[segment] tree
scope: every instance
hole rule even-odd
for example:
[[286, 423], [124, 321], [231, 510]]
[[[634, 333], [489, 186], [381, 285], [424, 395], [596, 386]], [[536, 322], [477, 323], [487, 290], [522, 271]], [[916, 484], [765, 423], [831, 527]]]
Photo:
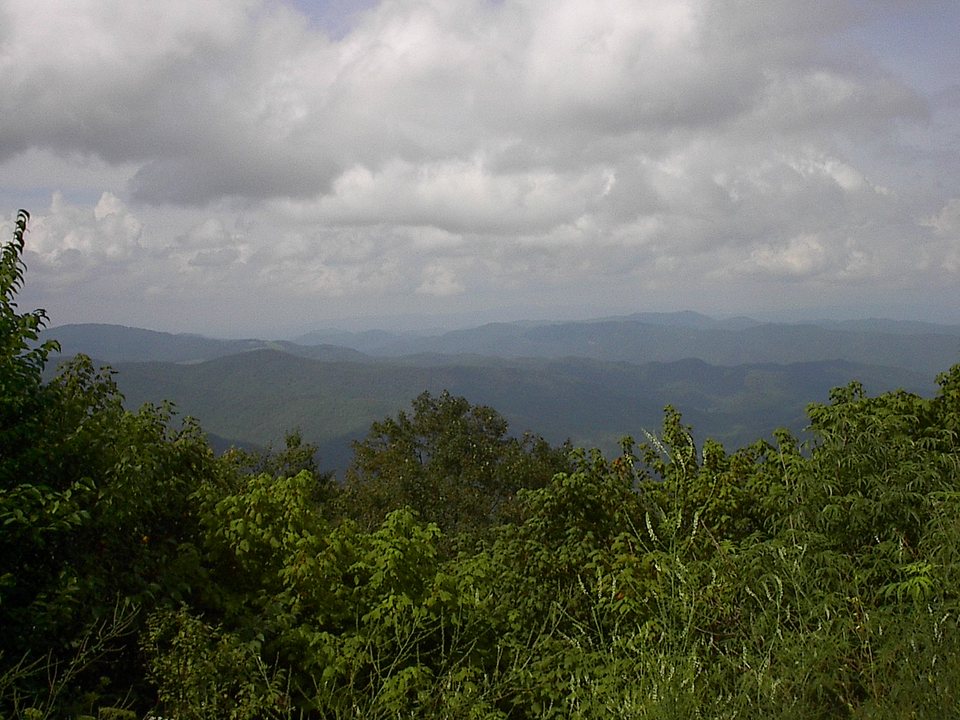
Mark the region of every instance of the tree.
[[402, 411], [395, 417], [374, 423], [366, 439], [354, 444], [354, 460], [347, 474], [347, 511], [369, 526], [375, 526], [392, 510], [408, 506], [427, 522], [435, 522], [445, 532], [482, 529], [495, 523], [505, 515], [518, 489], [544, 487], [556, 473], [569, 469], [568, 447], [554, 448], [539, 436], [528, 435], [518, 438], [508, 436], [508, 422], [491, 407], [472, 404], [445, 391], [437, 398], [426, 391], [414, 400], [412, 415]]
[[29, 213], [20, 209], [16, 218], [13, 242], [4, 245], [0, 258], [0, 488], [5, 489], [16, 482], [22, 472], [30, 463], [26, 460], [33, 445], [34, 430], [43, 407], [41, 374], [50, 353], [59, 349], [57, 342], [49, 341], [38, 344], [38, 337], [47, 320], [47, 315], [42, 309], [20, 314], [15, 298], [23, 283], [25, 267], [22, 257]]
[[46, 316], [43, 309], [20, 314], [15, 301], [26, 269], [21, 259], [29, 214], [18, 213], [13, 241], [0, 255], [0, 528], [0, 627], [0, 715], [17, 714], [31, 705], [41, 715], [90, 710], [77, 704], [93, 683], [97, 697], [122, 697], [141, 684], [145, 674], [137, 662], [137, 632], [149, 608], [183, 599], [195, 591], [202, 573], [194, 543], [198, 531], [196, 485], [219, 482], [221, 471], [195, 422], [174, 423], [172, 408], [147, 405], [134, 413], [126, 411], [109, 369], [95, 369], [90, 359], [80, 355], [61, 367], [53, 381], [43, 383], [43, 370], [56, 343], [38, 341]]

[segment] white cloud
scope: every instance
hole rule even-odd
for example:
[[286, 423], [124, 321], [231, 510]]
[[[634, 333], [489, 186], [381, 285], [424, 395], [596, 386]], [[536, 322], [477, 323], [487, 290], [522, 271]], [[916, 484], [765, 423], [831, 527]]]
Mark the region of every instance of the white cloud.
[[[887, 289], [950, 282], [958, 228], [956, 204], [943, 191], [960, 183], [957, 116], [946, 94], [930, 99], [857, 39], [857, 32], [891, 30], [873, 15], [868, 26], [852, 0], [819, 2], [817, 13], [785, 0], [763, 2], [619, 0], [384, 0], [366, 3], [329, 34], [330, 17], [306, 19], [292, 5], [273, 0], [170, 0], [159, 7], [99, 1], [8, 0], [0, 6], [0, 197], [11, 204], [55, 200], [49, 210], [35, 213], [31, 268], [40, 286], [63, 292], [62, 306], [80, 314], [82, 302], [67, 303], [68, 292], [90, 299], [84, 310], [95, 315], [105, 303], [133, 311], [147, 294], [155, 313], [166, 297], [217, 309], [197, 312], [196, 326], [250, 317], [248, 295], [262, 299], [256, 313], [280, 317], [291, 304], [316, 313], [309, 298], [324, 298], [323, 313], [479, 305], [586, 301], [629, 307], [653, 301], [687, 307], [716, 294], [715, 283], [788, 283], [817, 301], [828, 282], [841, 294], [856, 283]], [[913, 13], [944, 12], [940, 5], [919, 3]]]
[[402, 161], [391, 161], [376, 172], [360, 165], [352, 168], [339, 177], [329, 194], [311, 203], [302, 203], [291, 209], [298, 215], [311, 217], [314, 221], [342, 225], [369, 225], [386, 223], [410, 226], [430, 225], [448, 232], [507, 233], [554, 226], [573, 219], [605, 192], [608, 181], [602, 168], [588, 169], [577, 174], [565, 175], [543, 170], [533, 170], [522, 173], [493, 173], [478, 156], [470, 159], [414, 163]]
[[423, 270], [423, 281], [417, 289], [416, 293], [441, 297], [456, 295], [464, 292], [465, 288], [453, 268], [445, 266], [439, 263], [432, 263]]
[[827, 254], [823, 244], [817, 236], [806, 235], [792, 238], [786, 244], [776, 247], [762, 247], [753, 251], [750, 256], [750, 264], [757, 269], [776, 275], [799, 277], [817, 274], [827, 267]]
[[140, 243], [142, 224], [117, 197], [105, 191], [93, 208], [70, 204], [59, 192], [53, 195], [48, 213], [34, 215], [30, 221], [26, 255], [28, 259], [38, 261], [39, 268], [55, 273], [61, 283], [78, 281], [92, 273], [101, 272], [112, 266], [129, 262], [139, 256], [142, 250]]
[[928, 261], [925, 265], [933, 264], [935, 268], [956, 278], [960, 273], [960, 198], [953, 198], [946, 202], [937, 214], [922, 221], [924, 225], [931, 229], [936, 239], [935, 243], [928, 244], [924, 249], [923, 258]]
[[960, 240], [960, 198], [953, 198], [948, 201], [940, 210], [937, 214], [923, 221], [923, 224], [933, 229], [934, 233], [939, 236], [953, 239]]

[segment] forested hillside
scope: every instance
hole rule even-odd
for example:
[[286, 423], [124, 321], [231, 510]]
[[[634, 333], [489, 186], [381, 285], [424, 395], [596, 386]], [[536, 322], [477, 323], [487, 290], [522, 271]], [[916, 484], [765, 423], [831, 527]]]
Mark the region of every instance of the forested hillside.
[[569, 439], [578, 445], [615, 453], [624, 434], [639, 435], [660, 425], [664, 405], [675, 404], [694, 426], [696, 439], [712, 438], [738, 449], [782, 426], [800, 434], [808, 424], [805, 410], [810, 401], [825, 397], [831, 388], [856, 376], [874, 393], [903, 387], [927, 396], [936, 391], [933, 379], [911, 371], [835, 361], [719, 367], [696, 360], [636, 365], [572, 358], [562, 360], [440, 359], [434, 361], [357, 363], [319, 361], [265, 349], [194, 364], [123, 363], [115, 365], [116, 381], [132, 410], [147, 402], [173, 401], [181, 413], [198, 418], [205, 429], [236, 442], [263, 447], [281, 442], [285, 432], [297, 427], [306, 439], [318, 446], [321, 465], [342, 475], [352, 456], [351, 442], [362, 437], [373, 421], [397, 412], [425, 389], [435, 393], [447, 390], [477, 403], [497, 407], [517, 432], [535, 431], [556, 444]]
[[[351, 442], [361, 438], [373, 421], [399, 411], [423, 390], [448, 391], [499, 410], [517, 432], [535, 431], [556, 444], [568, 439], [578, 445], [616, 453], [620, 437], [657, 428], [664, 404], [676, 405], [693, 425], [696, 440], [717, 439], [732, 449], [742, 447], [782, 426], [802, 435], [807, 424], [805, 408], [811, 402], [825, 397], [831, 388], [856, 376], [871, 394], [901, 388], [927, 396], [935, 392], [934, 373], [919, 372], [912, 362], [899, 367], [877, 365], [871, 352], [856, 350], [856, 333], [870, 329], [868, 348], [885, 340], [893, 329], [903, 327], [896, 340], [913, 348], [911, 359], [921, 366], [939, 358], [947, 368], [960, 352], [945, 353], [950, 343], [960, 348], [960, 337], [949, 336], [950, 327], [885, 323], [876, 328], [822, 331], [818, 354], [829, 359], [796, 361], [810, 353], [807, 343], [787, 341], [800, 329], [793, 326], [765, 326], [748, 320], [714, 321], [690, 312], [671, 315], [640, 315], [626, 320], [632, 338], [646, 329], [692, 332], [690, 347], [655, 346], [664, 362], [627, 362], [578, 357], [503, 358], [486, 355], [439, 355], [424, 353], [392, 357], [366, 355], [355, 350], [327, 344], [313, 346], [261, 340], [223, 341], [110, 326], [64, 326], [43, 334], [59, 341], [66, 357], [82, 351], [113, 367], [128, 409], [135, 410], [146, 402], [173, 401], [181, 413], [197, 418], [218, 446], [267, 447], [281, 442], [285, 432], [297, 427], [307, 441], [318, 446], [322, 465], [342, 476], [352, 457]], [[752, 359], [748, 364], [716, 365], [683, 353], [709, 349], [709, 338], [696, 333], [733, 332], [760, 327], [783, 336], [781, 363], [757, 362], [769, 354], [763, 342], [753, 349], [748, 337], [740, 337], [739, 358]], [[579, 334], [607, 327], [605, 322], [576, 324], [570, 331], [571, 351]], [[362, 336], [365, 343], [388, 336], [376, 333]]]
[[714, 440], [698, 443], [678, 412], [667, 406], [657, 432], [623, 441], [617, 454], [560, 446], [535, 435], [512, 436], [498, 411], [442, 391], [419, 394], [410, 406], [369, 426], [342, 485], [314, 467], [312, 448], [294, 433], [276, 454], [212, 453], [199, 427], [154, 404], [128, 411], [111, 376], [80, 355], [43, 380], [55, 345], [36, 342], [47, 316], [18, 309], [26, 212], [0, 259], [0, 707], [2, 717], [197, 718], [942, 718], [954, 715], [960, 696], [960, 364], [944, 370], [930, 399], [901, 390], [870, 397], [853, 378], [808, 408], [809, 441], [779, 430], [733, 453]]

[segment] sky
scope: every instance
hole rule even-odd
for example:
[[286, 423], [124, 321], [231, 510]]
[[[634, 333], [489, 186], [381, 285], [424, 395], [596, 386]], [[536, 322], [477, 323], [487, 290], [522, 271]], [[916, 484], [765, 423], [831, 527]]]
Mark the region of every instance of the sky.
[[452, 327], [496, 320], [588, 318], [642, 311], [694, 310], [711, 315], [798, 318], [883, 316], [960, 324], [960, 4], [952, 0], [206, 0], [0, 0], [0, 237], [11, 238], [17, 208], [31, 212], [22, 307], [45, 307], [52, 323], [102, 322], [219, 336], [284, 337], [322, 327]]

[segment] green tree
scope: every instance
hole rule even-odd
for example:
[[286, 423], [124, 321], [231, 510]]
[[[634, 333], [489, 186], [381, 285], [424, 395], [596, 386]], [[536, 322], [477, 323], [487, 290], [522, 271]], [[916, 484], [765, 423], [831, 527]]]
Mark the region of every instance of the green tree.
[[15, 298], [23, 284], [25, 267], [22, 257], [29, 214], [22, 209], [17, 215], [12, 242], [4, 244], [0, 258], [0, 488], [7, 489], [18, 482], [23, 472], [28, 472], [32, 466], [29, 458], [37, 425], [41, 423], [44, 403], [41, 373], [51, 352], [60, 349], [53, 340], [38, 344], [39, 333], [47, 321], [47, 315], [43, 309], [20, 314]]
[[508, 513], [519, 489], [543, 487], [556, 473], [569, 469], [569, 447], [554, 448], [541, 438], [529, 434], [519, 438], [508, 436], [508, 422], [492, 408], [472, 404], [445, 391], [436, 398], [426, 391], [413, 401], [412, 414], [402, 411], [395, 417], [374, 423], [366, 439], [354, 444], [354, 460], [347, 474], [347, 512], [369, 526], [376, 526], [391, 510], [409, 506], [425, 521], [434, 522], [447, 533], [479, 530], [496, 523]]
[[186, 598], [195, 591], [203, 576], [194, 544], [199, 527], [192, 491], [202, 482], [219, 483], [222, 473], [196, 423], [175, 423], [171, 408], [145, 406], [135, 413], [125, 411], [109, 370], [96, 370], [89, 359], [80, 355], [62, 367], [53, 381], [44, 384], [42, 372], [55, 343], [39, 343], [38, 334], [47, 316], [40, 310], [20, 315], [14, 298], [23, 281], [22, 252], [28, 214], [18, 214], [13, 243], [5, 245], [0, 263], [0, 349], [0, 527], [0, 627], [0, 676], [19, 680], [0, 684], [0, 714], [20, 712], [29, 698], [45, 713], [79, 712], [92, 687], [99, 698], [128, 696], [132, 688], [143, 689], [144, 670], [137, 661], [137, 633], [146, 615], [140, 610]]

